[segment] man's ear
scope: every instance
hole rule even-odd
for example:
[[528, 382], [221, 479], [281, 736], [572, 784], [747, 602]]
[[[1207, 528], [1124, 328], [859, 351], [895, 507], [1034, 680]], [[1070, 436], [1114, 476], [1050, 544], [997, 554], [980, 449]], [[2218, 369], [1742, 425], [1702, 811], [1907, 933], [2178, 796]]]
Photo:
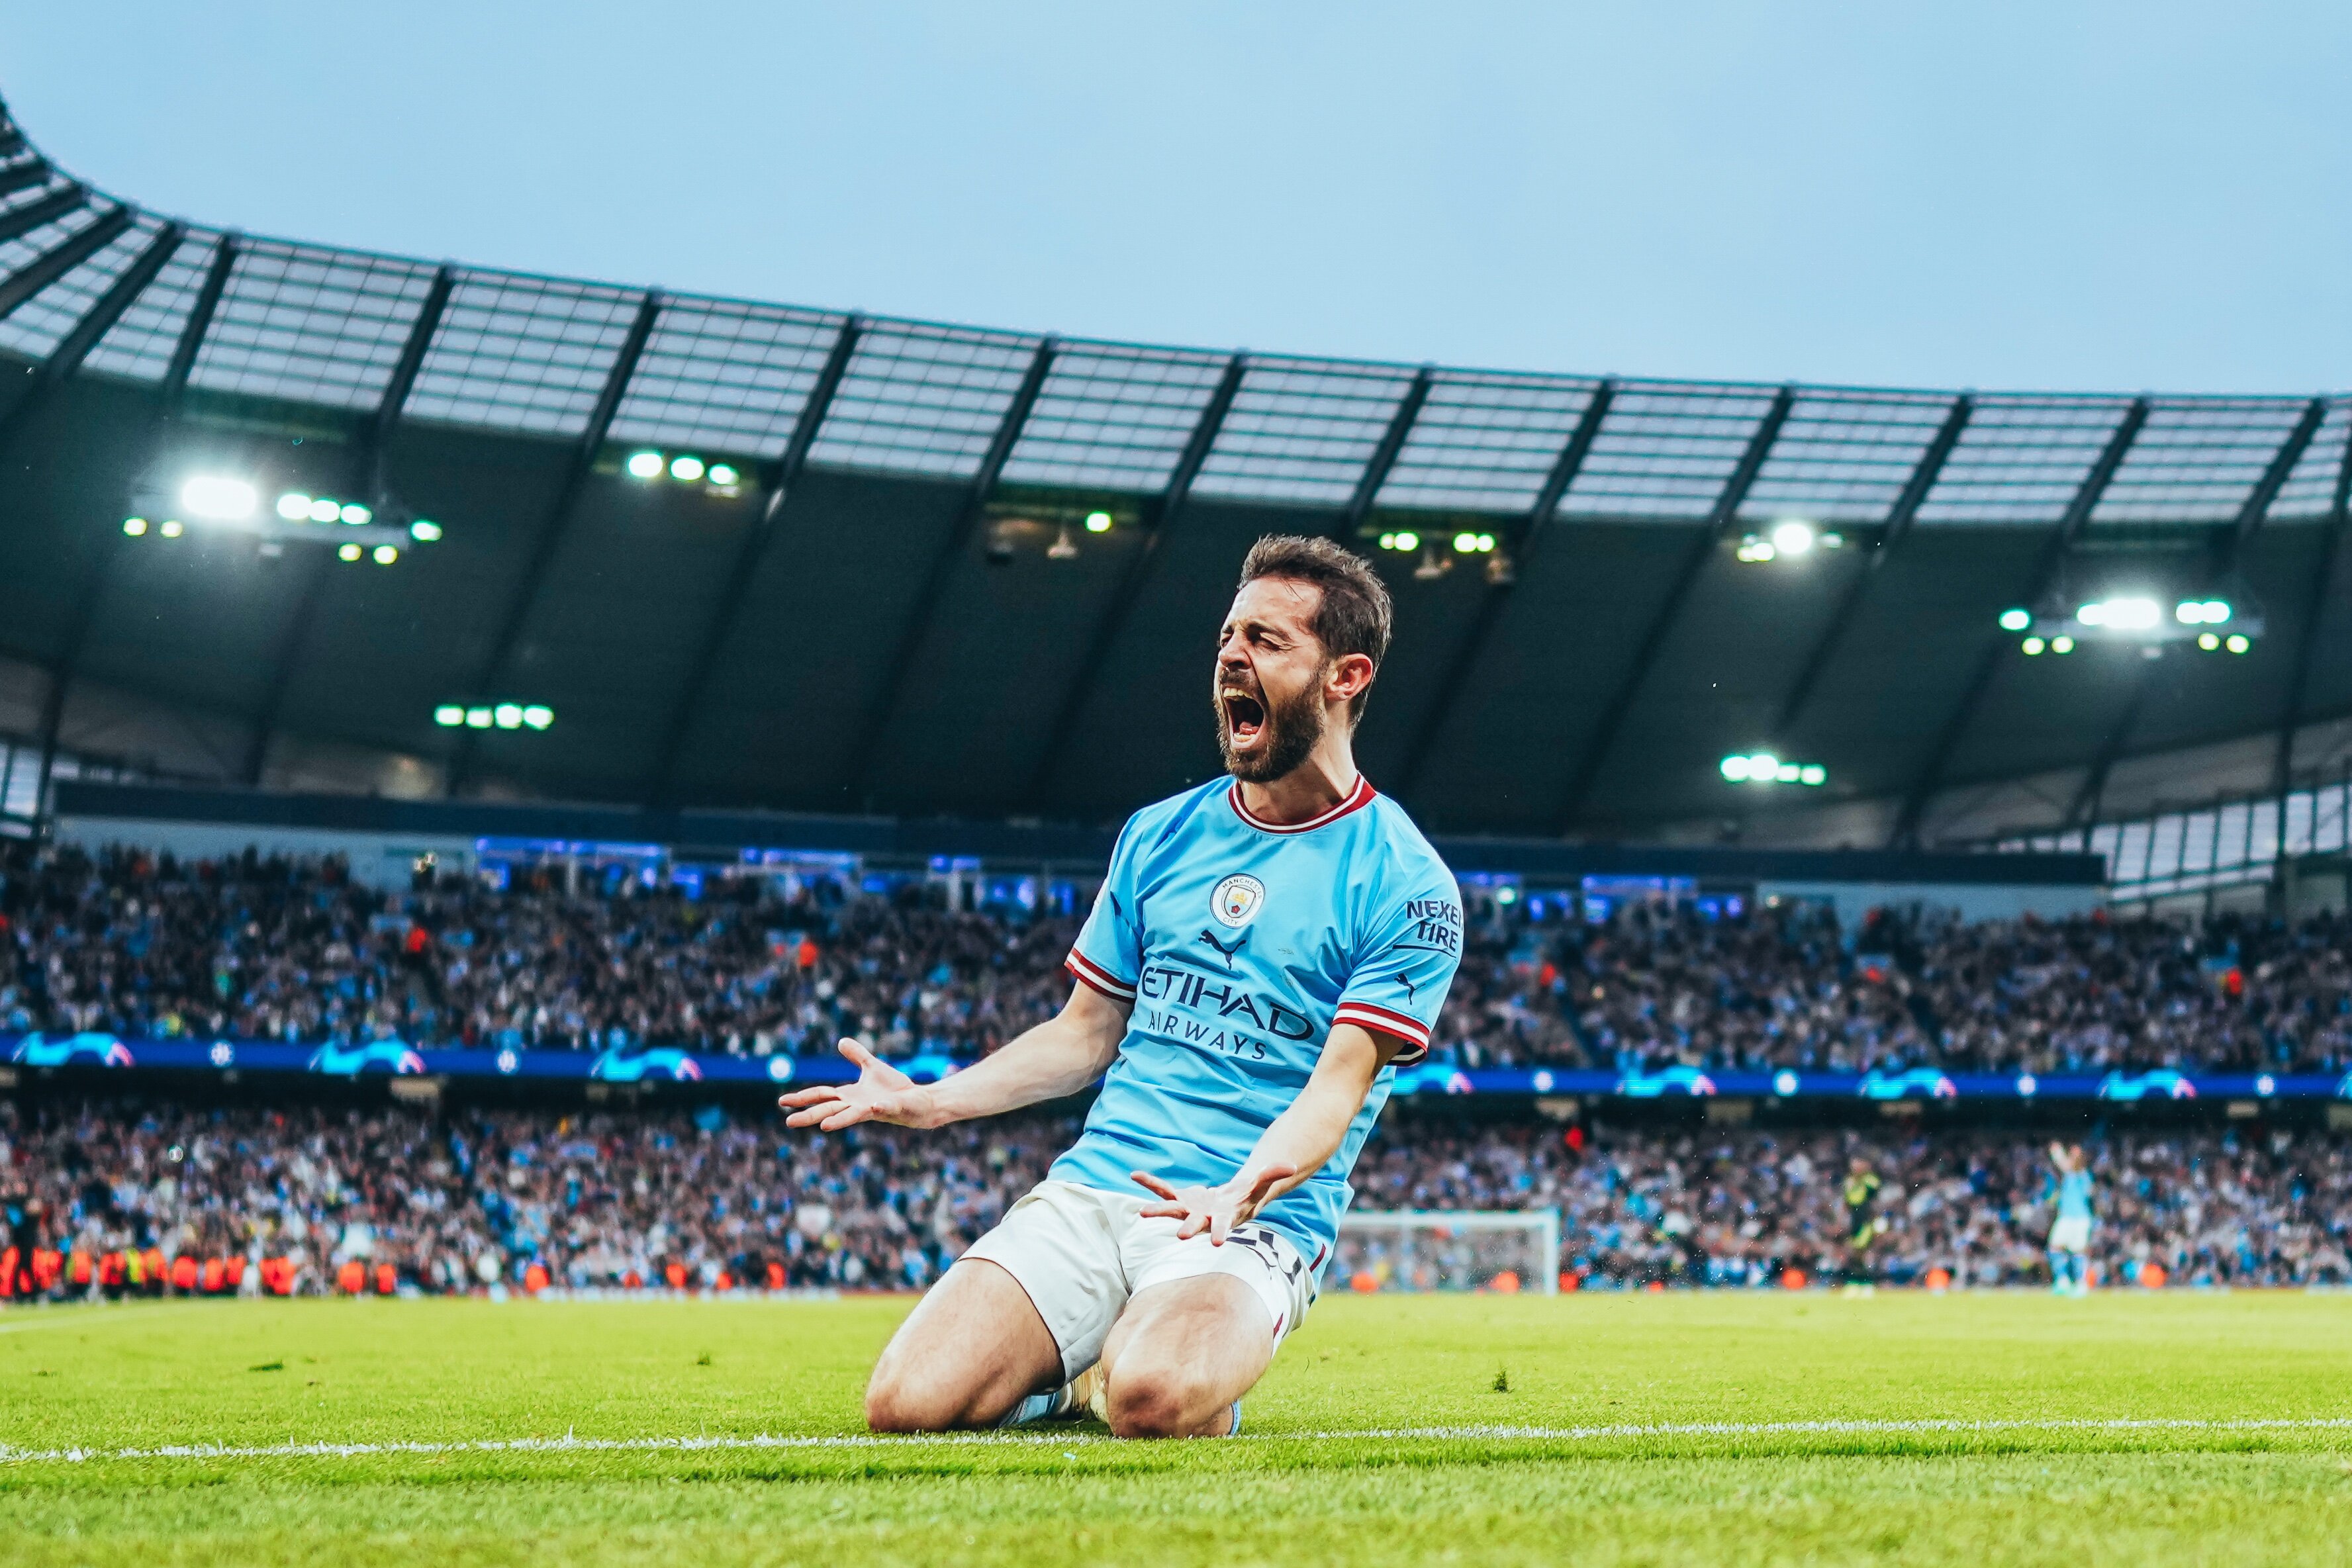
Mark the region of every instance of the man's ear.
[[1369, 656], [1361, 653], [1351, 653], [1334, 660], [1326, 674], [1324, 684], [1327, 700], [1351, 701], [1369, 688], [1376, 673], [1376, 667]]

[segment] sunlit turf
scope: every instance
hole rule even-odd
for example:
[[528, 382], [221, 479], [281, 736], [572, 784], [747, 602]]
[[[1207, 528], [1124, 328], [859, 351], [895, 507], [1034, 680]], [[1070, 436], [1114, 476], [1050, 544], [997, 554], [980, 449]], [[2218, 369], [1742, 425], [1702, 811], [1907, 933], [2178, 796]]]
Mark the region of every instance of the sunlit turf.
[[[1239, 1441], [1122, 1445], [1086, 1427], [1023, 1437], [751, 1448], [469, 1449], [343, 1456], [109, 1457], [163, 1446], [855, 1437], [863, 1373], [906, 1305], [902, 1301], [576, 1302], [295, 1301], [49, 1310], [0, 1315], [1, 1511], [9, 1563], [872, 1562], [1375, 1563], [1393, 1562], [2352, 1562], [2352, 1295], [2121, 1293], [2081, 1302], [2028, 1295], [1682, 1295], [1604, 1298], [1326, 1299], [1247, 1404], [1249, 1436]], [[1900, 1421], [2028, 1423], [1972, 1428], [1614, 1433], [1606, 1428]], [[2167, 1419], [2305, 1424], [2187, 1427], [2052, 1427], [2047, 1422]], [[1546, 1427], [1549, 1437], [1427, 1429]]]

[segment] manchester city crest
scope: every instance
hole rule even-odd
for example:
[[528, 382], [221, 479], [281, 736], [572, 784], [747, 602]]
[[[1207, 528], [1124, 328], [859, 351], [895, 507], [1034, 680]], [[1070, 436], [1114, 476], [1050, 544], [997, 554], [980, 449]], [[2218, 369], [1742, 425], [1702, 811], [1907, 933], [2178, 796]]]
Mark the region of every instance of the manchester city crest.
[[1226, 927], [1238, 928], [1246, 925], [1262, 907], [1265, 895], [1265, 884], [1248, 873], [1234, 873], [1223, 878], [1214, 888], [1211, 901], [1213, 916]]

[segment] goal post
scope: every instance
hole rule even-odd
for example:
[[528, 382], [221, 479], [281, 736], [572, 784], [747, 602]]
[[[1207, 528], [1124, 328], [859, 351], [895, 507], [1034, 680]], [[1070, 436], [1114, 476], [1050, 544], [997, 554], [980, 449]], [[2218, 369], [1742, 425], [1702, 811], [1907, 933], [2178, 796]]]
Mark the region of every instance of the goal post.
[[1349, 1211], [1341, 1218], [1337, 1252], [1327, 1287], [1364, 1291], [1492, 1291], [1557, 1294], [1559, 1260], [1560, 1215], [1556, 1207], [1517, 1211]]

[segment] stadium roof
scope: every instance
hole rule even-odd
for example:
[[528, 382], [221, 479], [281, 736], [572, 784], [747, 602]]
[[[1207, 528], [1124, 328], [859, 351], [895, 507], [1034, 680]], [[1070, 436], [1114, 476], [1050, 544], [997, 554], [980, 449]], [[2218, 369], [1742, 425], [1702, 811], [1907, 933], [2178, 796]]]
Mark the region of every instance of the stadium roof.
[[[1939, 790], [2072, 768], [2079, 779], [2050, 820], [2086, 813], [2115, 761], [2352, 713], [2352, 607], [2339, 591], [2352, 398], [1956, 392], [1511, 373], [1079, 340], [543, 277], [247, 235], [156, 215], [74, 181], [0, 117], [0, 410], [8, 517], [0, 533], [0, 651], [52, 675], [43, 727], [73, 735], [85, 687], [160, 701], [226, 734], [224, 778], [275, 780], [295, 745], [332, 744], [423, 759], [447, 789], [656, 804], [1105, 821], [1212, 770], [1207, 647], [1247, 541], [1265, 531], [1320, 531], [1371, 551], [1399, 598], [1399, 632], [1359, 743], [1367, 773], [1445, 831], [1610, 835], [1840, 800], [1882, 800], [1892, 836], [1914, 839]], [[2142, 588], [2161, 600], [2226, 595], [2262, 633], [2243, 655], [2087, 643], [2069, 657], [2025, 657], [2001, 611]], [[357, 498], [383, 514], [366, 532], [121, 528], [196, 472], [244, 477], [261, 493]], [[1719, 759], [1760, 749], [1825, 768], [1827, 784], [1762, 789], [1725, 779]], [[436, 711], [507, 704], [551, 708], [548, 727], [444, 727]], [[1821, 543], [1764, 561], [1757, 542], [1799, 519]], [[649, 451], [711, 466], [635, 476], [628, 459]], [[391, 531], [412, 516], [440, 525], [429, 544]]]

